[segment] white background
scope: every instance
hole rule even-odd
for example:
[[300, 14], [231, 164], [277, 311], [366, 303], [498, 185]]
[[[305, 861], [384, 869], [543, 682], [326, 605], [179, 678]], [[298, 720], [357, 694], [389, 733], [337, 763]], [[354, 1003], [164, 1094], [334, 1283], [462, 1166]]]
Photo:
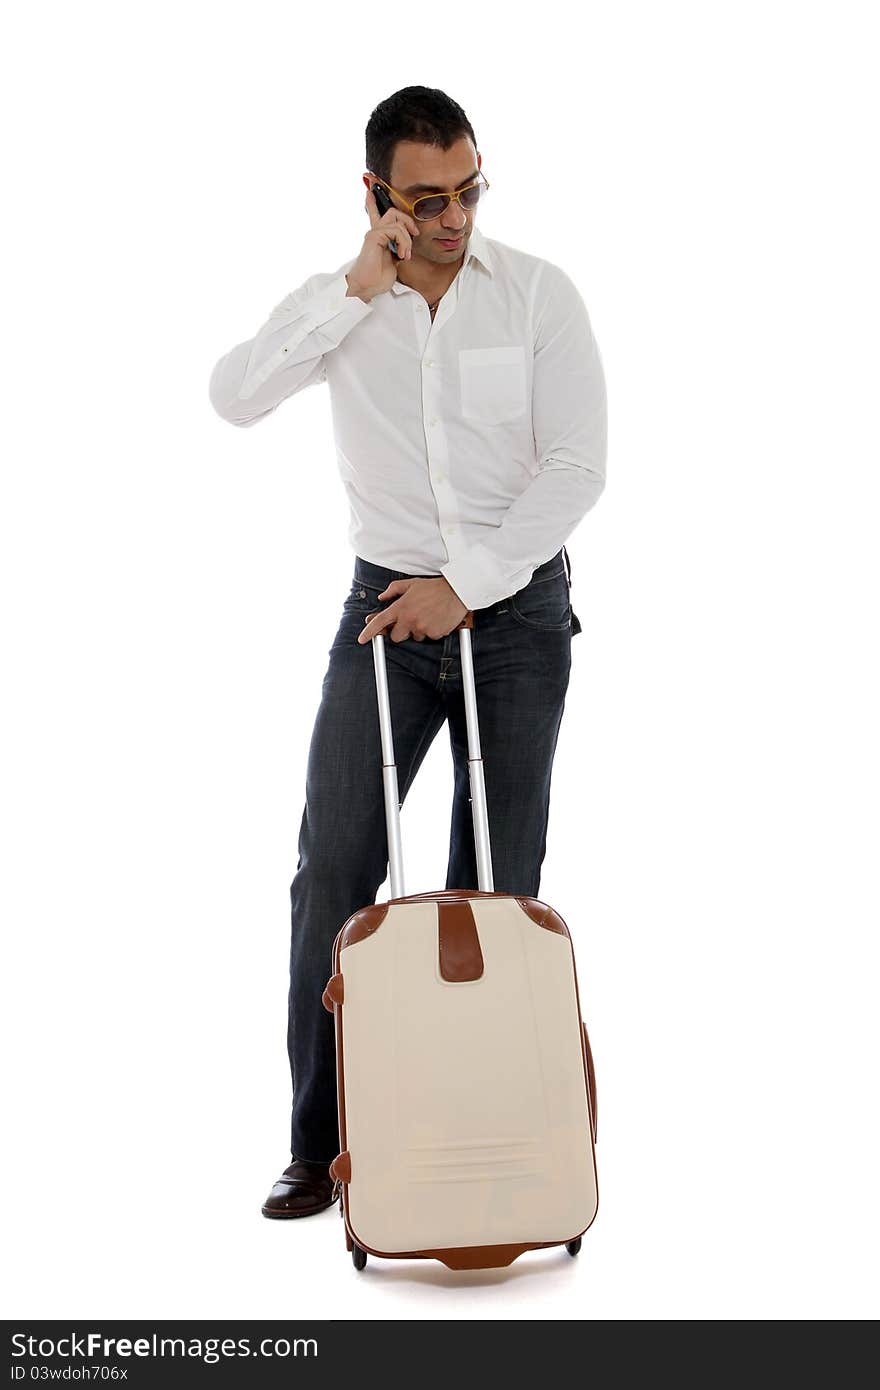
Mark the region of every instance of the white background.
[[[541, 4], [523, 29], [507, 7], [182, 4], [106, 5], [19, 7], [4, 44], [4, 444], [2, 526], [5, 1172], [6, 1317], [797, 1319], [874, 1317], [877, 1238], [876, 1014], [878, 789], [878, 344], [877, 53], [870, 4]], [[541, 894], [571, 925], [599, 1088], [599, 1213], [577, 1261], [558, 1249], [525, 1256], [507, 1271], [455, 1275], [438, 1264], [373, 1260], [354, 1272], [335, 1208], [306, 1222], [267, 1222], [259, 1206], [288, 1159], [289, 1077], [285, 1044], [289, 911], [309, 739], [330, 644], [353, 566], [325, 386], [299, 395], [254, 429], [237, 431], [212, 413], [206, 386], [216, 358], [254, 333], [289, 290], [356, 255], [365, 232], [363, 131], [374, 105], [411, 82], [444, 88], [469, 114], [492, 188], [477, 217], [486, 235], [560, 264], [581, 288], [603, 356], [609, 392], [608, 488], [569, 540], [579, 635], [556, 764]], [[403, 821], [409, 892], [443, 886], [452, 777], [446, 733], [440, 734], [407, 801]]]

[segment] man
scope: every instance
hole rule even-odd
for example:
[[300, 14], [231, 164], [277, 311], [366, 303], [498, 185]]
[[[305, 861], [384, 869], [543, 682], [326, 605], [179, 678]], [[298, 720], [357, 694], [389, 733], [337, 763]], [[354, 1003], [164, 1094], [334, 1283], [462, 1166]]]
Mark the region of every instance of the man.
[[[475, 224], [476, 205], [486, 185], [472, 127], [461, 107], [436, 88], [406, 87], [374, 110], [366, 130], [365, 208], [371, 223], [359, 255], [335, 272], [314, 275], [279, 304], [253, 340], [233, 348], [213, 369], [209, 398], [222, 419], [250, 427], [309, 384], [329, 383], [339, 467], [350, 500], [354, 575], [334, 640], [310, 745], [297, 868], [292, 885], [288, 1044], [293, 1090], [291, 1162], [261, 1207], [266, 1217], [303, 1217], [326, 1209], [335, 1198], [328, 1166], [339, 1150], [333, 1020], [321, 1005], [335, 935], [352, 912], [374, 901], [389, 867], [372, 637], [384, 631], [401, 805], [434, 737], [447, 721], [454, 764], [454, 793], [446, 887], [478, 888], [457, 625], [472, 610], [472, 639], [495, 891], [537, 896], [546, 842], [551, 772], [569, 678], [572, 635], [581, 629], [571, 608], [563, 542], [598, 498], [606, 482], [607, 414], [603, 367], [584, 303], [569, 276], [549, 262], [483, 236]], [[525, 170], [522, 191], [555, 212], [550, 186]]]

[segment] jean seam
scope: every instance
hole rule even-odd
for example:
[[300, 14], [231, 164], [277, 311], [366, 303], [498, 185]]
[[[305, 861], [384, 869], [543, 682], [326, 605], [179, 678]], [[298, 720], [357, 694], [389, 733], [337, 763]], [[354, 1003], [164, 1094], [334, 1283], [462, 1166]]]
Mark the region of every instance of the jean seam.
[[[413, 751], [410, 762], [411, 768], [416, 766], [419, 754], [432, 727], [432, 723], [429, 719], [421, 734], [418, 742]], [[400, 787], [402, 805], [409, 788], [409, 781]]]
[[[509, 605], [512, 616], [523, 626], [532, 630], [552, 632], [563, 631], [571, 626], [571, 602], [570, 587], [564, 567], [553, 575], [547, 576], [526, 586], [521, 590], [509, 596], [506, 601]], [[565, 577], [569, 612], [566, 620], [558, 624], [550, 624], [534, 622], [523, 615], [519, 610], [517, 604], [517, 595], [544, 582]]]
[[552, 625], [536, 623], [523, 617], [513, 607], [511, 613], [515, 620], [528, 629], [541, 632], [561, 632], [571, 628], [571, 615], [561, 624]]

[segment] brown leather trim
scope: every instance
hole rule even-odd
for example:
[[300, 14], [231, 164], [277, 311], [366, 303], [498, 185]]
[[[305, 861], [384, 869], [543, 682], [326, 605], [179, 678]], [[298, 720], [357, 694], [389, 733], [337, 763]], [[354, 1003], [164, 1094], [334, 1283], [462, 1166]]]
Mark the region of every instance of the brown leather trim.
[[[384, 902], [366, 906], [352, 914], [343, 925], [337, 937], [340, 942], [340, 949], [366, 938], [379, 928], [387, 913], [389, 902]], [[338, 968], [338, 962], [334, 959], [334, 968]], [[397, 901], [406, 901], [406, 899], [394, 900]]]
[[422, 901], [453, 899], [468, 899], [474, 897], [493, 897], [510, 898], [510, 894], [501, 892], [478, 890], [454, 889], [444, 889], [389, 899], [389, 903], [424, 902]]
[[[523, 1253], [531, 1250], [551, 1248], [565, 1244], [576, 1236], [568, 1237], [563, 1241], [527, 1243], [491, 1246], [456, 1247], [400, 1252], [379, 1251], [363, 1244], [355, 1234], [354, 1239], [366, 1253], [385, 1259], [437, 1259], [453, 1270], [498, 1268], [508, 1266]], [[348, 1230], [348, 1219], [346, 1215], [345, 1220]]]
[[344, 987], [343, 976], [338, 971], [332, 975], [325, 988], [322, 995], [322, 1002], [326, 1010], [332, 1013], [335, 1005], [342, 1005], [344, 1001]]
[[547, 1242], [540, 1245], [524, 1243], [481, 1247], [437, 1249], [423, 1252], [425, 1256], [439, 1260], [449, 1268], [455, 1270], [468, 1270], [507, 1267], [526, 1251], [538, 1248], [547, 1248]]
[[[352, 914], [343, 925], [337, 938], [340, 942], [340, 949], [366, 938], [380, 927], [391, 905], [428, 902], [449, 903], [487, 897], [508, 899], [512, 896], [529, 918], [541, 927], [566, 936], [570, 935], [563, 919], [552, 907], [533, 897], [512, 895], [503, 892], [457, 889], [446, 889], [389, 899], [384, 902], [368, 905]], [[334, 970], [337, 965], [334, 946]]]
[[586, 1025], [582, 1019], [582, 1027], [588, 1084], [589, 1104], [591, 1120], [592, 1136], [594, 1145], [597, 1139], [597, 1099], [593, 1058]]
[[484, 970], [484, 963], [475, 919], [469, 902], [460, 900], [446, 900], [438, 903], [438, 948], [440, 975], [445, 981], [459, 983], [480, 979]]
[[532, 897], [521, 897], [517, 900], [530, 919], [543, 928], [565, 936], [570, 936], [565, 923], [559, 914], [551, 907]]
[[351, 1179], [351, 1156], [347, 1151], [343, 1151], [333, 1160], [329, 1167], [329, 1172], [334, 1181], [339, 1181], [344, 1184], [350, 1183]]
[[526, 1251], [539, 1247], [527, 1244], [429, 1250], [424, 1252], [427, 1257], [439, 1260], [452, 1270], [469, 1270], [507, 1267]]
[[[341, 1153], [347, 1153], [347, 1138], [345, 1118], [345, 1098], [343, 1052], [343, 1008], [338, 1008], [333, 1010], [334, 1022], [337, 1086], [337, 1105], [338, 1127]], [[339, 1204], [345, 1227], [347, 1247], [350, 1251], [352, 1238], [345, 1209], [348, 1187], [343, 1183], [340, 1192]], [[346, 924], [344, 924], [334, 939], [331, 955], [334, 974], [339, 973], [339, 955], [341, 941]]]
[[563, 919], [551, 906], [531, 896], [520, 896], [498, 891], [458, 889], [446, 889], [388, 899], [384, 906], [431, 901], [446, 902], [488, 897], [495, 898], [514, 899], [532, 921], [544, 928], [566, 936], [570, 935]]

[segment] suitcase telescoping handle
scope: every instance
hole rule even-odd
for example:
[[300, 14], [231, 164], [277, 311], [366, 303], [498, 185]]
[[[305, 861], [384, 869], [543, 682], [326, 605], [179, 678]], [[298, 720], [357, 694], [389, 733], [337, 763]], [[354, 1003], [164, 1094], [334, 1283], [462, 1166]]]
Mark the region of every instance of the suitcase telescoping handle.
[[[468, 741], [468, 762], [479, 891], [494, 891], [485, 785], [478, 724], [471, 640], [473, 613], [469, 610], [458, 625]], [[394, 749], [383, 632], [377, 632], [372, 640], [380, 729], [391, 891], [392, 899], [405, 896], [402, 856], [399, 795]]]

